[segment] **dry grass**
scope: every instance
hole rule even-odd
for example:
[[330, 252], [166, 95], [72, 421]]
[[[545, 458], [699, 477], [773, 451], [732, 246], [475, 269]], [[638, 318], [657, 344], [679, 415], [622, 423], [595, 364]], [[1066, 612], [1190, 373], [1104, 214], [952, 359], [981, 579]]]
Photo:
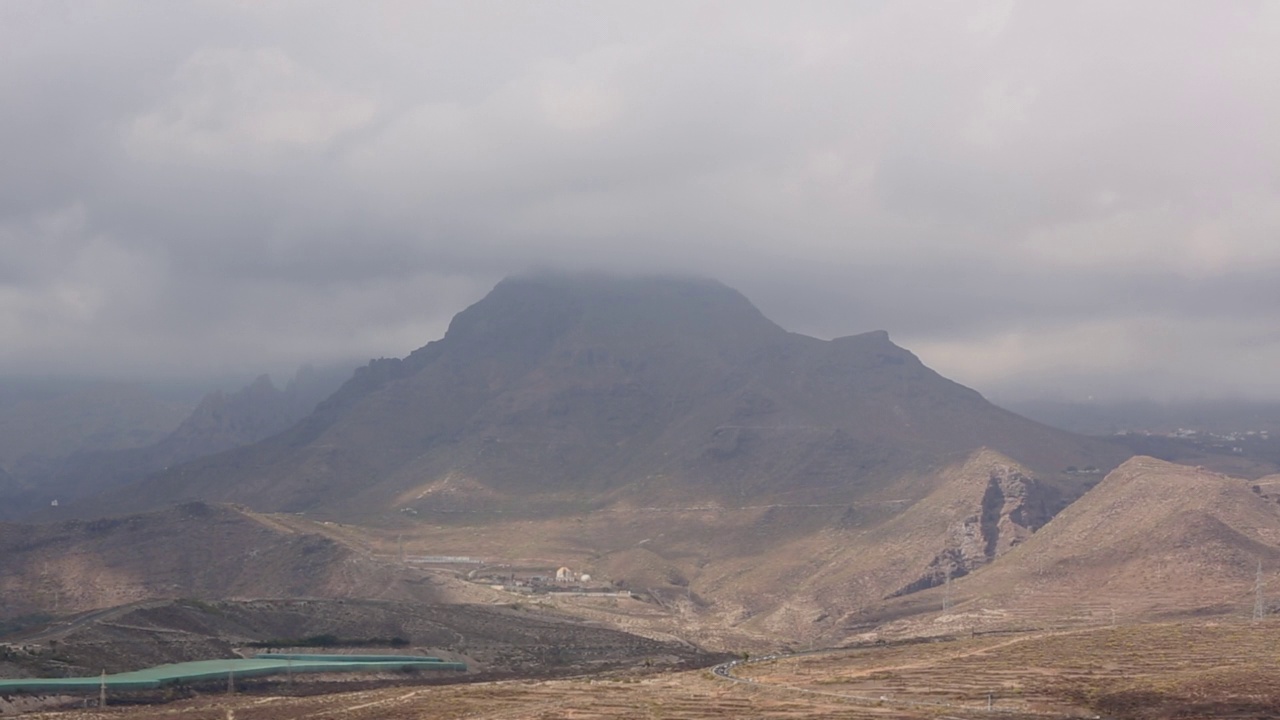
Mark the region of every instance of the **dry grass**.
[[446, 720], [469, 718], [477, 720], [573, 719], [590, 720], [612, 718], [641, 720], [723, 718], [758, 718], [795, 719], [818, 717], [852, 720], [866, 718], [903, 717], [890, 709], [863, 708], [834, 698], [826, 700], [788, 696], [717, 680], [705, 672], [688, 672], [661, 676], [620, 676], [598, 680], [521, 681], [429, 688], [400, 688], [299, 698], [237, 696], [200, 698], [162, 706], [109, 709], [105, 712], [78, 711], [29, 716], [51, 720], [105, 720], [109, 718], [140, 720], [296, 720], [310, 718]]
[[1120, 717], [1169, 717], [1193, 711], [1195, 716], [1232, 717], [1239, 712], [1268, 714], [1280, 705], [1280, 662], [1275, 649], [1280, 636], [1280, 623], [1269, 621], [1262, 623], [1167, 623], [1010, 636], [990, 635], [938, 642], [824, 653], [744, 666], [738, 674], [766, 685], [839, 693], [862, 698], [889, 698], [894, 704], [935, 703], [941, 706], [983, 708], [991, 697], [996, 707], [1015, 712], [1060, 715], [1103, 714]]
[[879, 646], [782, 658], [738, 666], [734, 673], [752, 683], [730, 683], [704, 671], [657, 674], [620, 674], [592, 679], [502, 682], [436, 687], [402, 687], [308, 697], [210, 696], [161, 706], [108, 708], [106, 712], [77, 711], [31, 716], [51, 720], [228, 720], [300, 720], [304, 718], [526, 719], [541, 718], [851, 718], [991, 717], [985, 710], [989, 693], [1001, 717], [1106, 717], [1142, 719], [1180, 717], [1270, 717], [1280, 708], [1280, 660], [1274, 647], [1280, 638], [1280, 621], [1256, 623], [1170, 623], [1015, 636], [983, 636], [908, 645]]

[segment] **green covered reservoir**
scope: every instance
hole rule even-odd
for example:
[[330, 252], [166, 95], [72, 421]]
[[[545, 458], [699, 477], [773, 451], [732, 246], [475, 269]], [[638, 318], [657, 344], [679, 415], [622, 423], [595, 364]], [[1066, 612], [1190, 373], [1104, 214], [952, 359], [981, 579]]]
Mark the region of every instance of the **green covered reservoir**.
[[291, 673], [345, 673], [412, 670], [466, 671], [466, 663], [446, 662], [437, 657], [381, 655], [264, 654], [253, 658], [219, 659], [162, 665], [136, 671], [98, 677], [0, 679], [0, 693], [35, 693], [97, 690], [105, 682], [107, 690], [135, 690], [154, 689], [169, 685], [241, 678], [261, 677]]

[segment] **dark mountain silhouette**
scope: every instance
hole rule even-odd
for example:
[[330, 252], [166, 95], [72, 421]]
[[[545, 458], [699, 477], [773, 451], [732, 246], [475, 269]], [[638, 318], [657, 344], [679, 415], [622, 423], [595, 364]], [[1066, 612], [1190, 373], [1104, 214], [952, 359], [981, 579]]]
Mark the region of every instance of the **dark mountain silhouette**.
[[0, 467], [20, 484], [34, 473], [42, 472], [51, 463], [78, 452], [100, 452], [142, 447], [158, 441], [174, 429], [191, 409], [192, 404], [170, 397], [137, 383], [77, 379], [0, 377]]
[[266, 374], [234, 393], [214, 392], [207, 395], [183, 422], [159, 441], [143, 447], [112, 451], [78, 452], [29, 473], [23, 488], [11, 498], [0, 518], [19, 518], [33, 510], [48, 508], [54, 499], [62, 503], [105, 491], [194, 459], [250, 444], [280, 432], [305, 417], [323, 400], [334, 392], [351, 374], [350, 368], [337, 366], [320, 369], [304, 365], [283, 389], [277, 389]]
[[338, 389], [352, 374], [351, 368], [343, 366], [318, 370], [311, 366], [303, 366], [283, 389], [277, 389], [267, 375], [260, 376], [252, 383], [233, 394], [218, 392], [207, 395], [187, 419], [157, 446], [157, 450], [172, 464], [250, 444], [280, 432], [310, 414], [318, 404]]
[[193, 499], [240, 502], [259, 510], [317, 512], [337, 517], [371, 520], [397, 513], [491, 512], [553, 514], [628, 502], [659, 504], [694, 500], [721, 503], [854, 501], [909, 473], [927, 474], [986, 446], [1032, 470], [1066, 501], [1080, 494], [1095, 478], [1065, 472], [1068, 467], [1113, 467], [1127, 456], [1111, 445], [1040, 425], [989, 404], [977, 393], [938, 375], [879, 331], [824, 341], [788, 332], [768, 320], [738, 292], [715, 282], [694, 279], [587, 276], [529, 276], [509, 279], [455, 317], [444, 337], [400, 359], [373, 360], [304, 420], [265, 441], [173, 468], [94, 503], [95, 512], [127, 512]]

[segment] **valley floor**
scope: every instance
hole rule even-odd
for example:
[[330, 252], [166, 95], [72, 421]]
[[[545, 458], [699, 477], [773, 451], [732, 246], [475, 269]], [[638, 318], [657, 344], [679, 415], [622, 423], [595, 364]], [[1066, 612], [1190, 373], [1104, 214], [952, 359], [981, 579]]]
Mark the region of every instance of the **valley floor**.
[[1163, 623], [1022, 634], [971, 636], [823, 651], [801, 655], [766, 657], [709, 671], [611, 674], [570, 679], [509, 681], [430, 687], [397, 687], [305, 697], [209, 695], [164, 705], [113, 707], [32, 715], [47, 720], [229, 720], [300, 720], [304, 718], [526, 719], [543, 718], [888, 718], [991, 717], [991, 710], [1005, 718], [1243, 718], [1274, 717], [1280, 709], [1280, 620]]

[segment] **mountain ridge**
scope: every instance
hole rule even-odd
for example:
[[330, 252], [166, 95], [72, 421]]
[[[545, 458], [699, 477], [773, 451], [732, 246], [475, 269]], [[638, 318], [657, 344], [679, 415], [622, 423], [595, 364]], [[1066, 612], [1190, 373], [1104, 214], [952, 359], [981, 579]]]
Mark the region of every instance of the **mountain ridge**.
[[[961, 619], [985, 624], [1023, 620], [1037, 623], [1107, 621], [1123, 618], [1183, 617], [1198, 613], [1248, 615], [1252, 610], [1258, 571], [1269, 588], [1280, 571], [1280, 505], [1272, 498], [1262, 495], [1249, 480], [1137, 455], [1113, 470], [1099, 483], [1016, 546], [986, 566], [954, 581], [952, 623]], [[916, 602], [928, 602], [926, 592]]]
[[350, 367], [338, 366], [317, 368], [304, 364], [281, 390], [264, 374], [235, 392], [214, 391], [206, 394], [178, 425], [156, 441], [139, 447], [73, 453], [68, 456], [47, 461], [39, 469], [32, 469], [8, 499], [7, 512], [0, 512], [0, 516], [12, 520], [58, 519], [59, 513], [49, 508], [54, 500], [60, 505], [106, 492], [172, 466], [253, 443], [283, 431], [311, 413], [318, 403], [333, 393], [351, 373]]
[[384, 514], [409, 497], [416, 512], [433, 510], [416, 495], [458, 473], [526, 507], [530, 495], [593, 497], [602, 502], [649, 475], [675, 479], [648, 483], [651, 492], [724, 501], [759, 493], [796, 492], [819, 497], [853, 478], [943, 464], [987, 444], [1028, 463], [1067, 487], [1081, 484], [1059, 471], [1071, 465], [1115, 465], [1121, 457], [1112, 447], [1027, 421], [986, 402], [978, 393], [941, 377], [879, 330], [825, 341], [783, 331], [736, 291], [710, 280], [584, 276], [530, 276], [505, 279], [485, 298], [457, 314], [445, 335], [398, 360], [374, 360], [292, 429], [244, 449], [187, 464], [147, 481], [102, 506], [120, 512], [146, 509], [145, 499], [173, 502], [194, 499], [240, 502], [265, 510], [332, 512], [334, 516]]
[[160, 510], [123, 517], [38, 524], [0, 523], [0, 550], [9, 560], [0, 570], [0, 596], [5, 617], [38, 612], [73, 613], [158, 598], [306, 597], [431, 598], [433, 589], [404, 583], [403, 572], [363, 558], [354, 549], [323, 534], [313, 526], [296, 529], [238, 507], [192, 502]]

